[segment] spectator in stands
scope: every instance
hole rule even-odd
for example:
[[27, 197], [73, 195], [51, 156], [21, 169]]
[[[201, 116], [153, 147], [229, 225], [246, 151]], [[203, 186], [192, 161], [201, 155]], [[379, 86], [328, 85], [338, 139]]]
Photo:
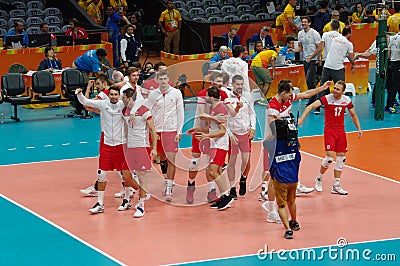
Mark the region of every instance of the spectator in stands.
[[226, 53], [230, 50], [225, 46], [221, 46], [219, 49], [219, 52], [214, 55], [210, 60], [210, 69], [220, 70], [223, 60], [225, 60], [229, 58], [228, 54]]
[[263, 28], [262, 26], [260, 33], [258, 34], [254, 34], [251, 39], [250, 42], [251, 43], [255, 43], [259, 41], [261, 41], [263, 45], [263, 47], [273, 47], [274, 45], [274, 44], [271, 37], [268, 33], [269, 31], [268, 27], [264, 26]]
[[276, 29], [276, 35], [278, 46], [282, 46], [281, 47], [285, 46], [285, 38], [283, 32], [284, 26], [283, 28], [284, 22], [283, 13], [281, 13], [281, 14], [277, 16], [275, 21]]
[[135, 39], [139, 42], [141, 43], [143, 39], [142, 31], [143, 25], [142, 27], [141, 17], [141, 13], [137, 12], [136, 12], [129, 15], [128, 18], [130, 22], [130, 24], [134, 25], [136, 28], [135, 32], [134, 30]]
[[[251, 68], [254, 75], [257, 83], [260, 88], [265, 96], [266, 98], [271, 83], [274, 78], [275, 74], [275, 62], [277, 55], [275, 49], [271, 50], [261, 51], [252, 61]], [[269, 63], [272, 67], [272, 78], [268, 69]], [[262, 99], [260, 103], [267, 103], [266, 99]]]
[[122, 8], [123, 12], [124, 15], [126, 13], [128, 9], [128, 5], [126, 0], [110, 0], [110, 6], [112, 6], [116, 12], [120, 11], [119, 8]]
[[316, 6], [312, 5], [311, 5], [309, 6], [308, 6], [307, 10], [306, 15], [310, 17], [312, 21], [312, 25], [314, 25], [314, 20], [316, 12], [318, 11]]
[[349, 21], [348, 16], [349, 18], [349, 13], [345, 10], [343, 4], [339, 2], [335, 5], [335, 10], [339, 11], [339, 21], [343, 22], [345, 25], [349, 25], [350, 24]]
[[108, 6], [106, 11], [108, 16], [106, 25], [107, 29], [109, 42], [112, 43], [113, 47], [113, 65], [114, 67], [118, 67], [120, 66], [120, 62], [119, 58], [120, 50], [119, 36], [120, 28], [119, 26], [122, 20], [123, 21], [127, 24], [130, 24], [128, 19], [123, 15], [122, 16], [122, 12], [115, 12], [115, 11], [112, 6]]
[[[375, 20], [375, 21], [379, 21], [380, 17], [381, 17], [382, 9], [383, 9], [381, 4], [377, 4], [376, 8], [377, 9], [373, 10], [372, 15], [374, 16]], [[387, 10], [389, 9], [385, 9], [386, 18], [389, 18], [391, 15], [389, 11]]]
[[68, 36], [72, 36], [73, 41], [74, 43], [76, 39], [81, 39], [88, 38], [88, 34], [87, 34], [85, 29], [80, 27], [79, 26], [79, 22], [76, 18], [72, 18], [69, 22], [69, 27], [66, 32], [65, 35]]
[[222, 35], [223, 38], [224, 36], [227, 40], [226, 47], [228, 47], [231, 51], [234, 45], [240, 45], [240, 38], [237, 34], [238, 30], [236, 27], [231, 27], [229, 32], [225, 34]]
[[51, 72], [54, 70], [61, 70], [62, 68], [62, 62], [60, 59], [56, 58], [55, 53], [53, 48], [49, 46], [50, 47], [46, 47], [44, 51], [45, 55], [45, 57], [40, 63], [38, 68], [39, 72], [41, 70], [46, 70]]
[[86, 0], [78, 0], [78, 4], [85, 12], [87, 9], [87, 4]]
[[284, 10], [283, 15], [284, 24], [283, 25], [283, 33], [285, 37], [292, 36], [297, 39], [297, 34], [301, 29], [294, 23], [295, 15], [296, 0], [289, 0], [287, 5]]
[[100, 0], [94, 0], [87, 6], [87, 10], [86, 10], [89, 15], [97, 25], [102, 25], [103, 21], [103, 16], [100, 3]]
[[279, 55], [284, 55], [285, 57], [285, 61], [290, 62], [294, 60], [295, 60], [294, 44], [295, 40], [292, 36], [288, 36], [286, 40], [287, 45], [284, 47], [279, 51]]
[[366, 15], [366, 10], [365, 6], [364, 9], [362, 3], [356, 3], [355, 7], [355, 11], [352, 15], [352, 22], [355, 23], [362, 23], [363, 20]]
[[132, 66], [132, 63], [139, 60], [141, 50], [139, 42], [136, 40], [133, 33], [136, 27], [132, 25], [128, 25], [126, 28], [126, 33], [122, 38], [121, 43], [120, 41], [121, 47], [121, 57], [123, 64], [125, 68]]
[[262, 42], [258, 41], [260, 42], [256, 42], [254, 54], [253, 52], [251, 59], [254, 59], [255, 56], [262, 51], [263, 51], [263, 46]]
[[91, 73], [95, 73], [97, 77], [99, 74], [103, 74], [102, 70], [101, 69], [104, 64], [102, 63], [107, 55], [107, 51], [105, 49], [101, 48], [97, 50], [89, 50], [82, 55], [77, 58], [72, 64], [72, 68], [78, 69], [79, 70], [83, 72], [85, 78], [85, 82], [88, 82], [90, 72]]
[[329, 14], [327, 10], [328, 4], [326, 1], [323, 1], [319, 2], [320, 7], [319, 10], [315, 13], [314, 18], [314, 29], [321, 35], [323, 34], [323, 30], [324, 26], [325, 25], [330, 22], [330, 19]]
[[[29, 42], [28, 38], [28, 34], [25, 32], [25, 28], [24, 24], [20, 21], [15, 21], [13, 28], [10, 29], [4, 36], [4, 40], [3, 42], [5, 46], [6, 44], [6, 42], [7, 36], [23, 34], [23, 40], [21, 44], [21, 48], [24, 47], [24, 48], [28, 47]], [[9, 49], [11, 48], [13, 48], [9, 46], [5, 48]]]
[[388, 18], [387, 23], [389, 33], [390, 32], [398, 33], [400, 30], [399, 31], [400, 17], [400, 3], [395, 3], [394, 6], [394, 14]]
[[56, 40], [56, 35], [51, 33], [50, 34], [49, 25], [47, 22], [42, 22], [40, 25], [40, 29], [41, 33], [46, 33], [47, 35], [47, 33], [51, 35], [51, 40]]
[[251, 57], [249, 56], [249, 52], [247, 46], [243, 46], [243, 52], [241, 58], [241, 59], [247, 63], [249, 63], [251, 61]]
[[[340, 14], [338, 10], [335, 10], [332, 12], [331, 21], [334, 20], [334, 19], [339, 20]], [[323, 29], [323, 33], [328, 32], [331, 30], [330, 22], [326, 23]], [[344, 23], [340, 21], [339, 22], [340, 26], [339, 29], [339, 33], [342, 33], [342, 30], [346, 27]]]
[[158, 23], [162, 31], [165, 36], [164, 43], [165, 51], [170, 54], [171, 50], [171, 42], [173, 46], [173, 54], [179, 54], [180, 35], [181, 23], [182, 19], [179, 11], [173, 8], [173, 1], [167, 1], [167, 9], [161, 13]]

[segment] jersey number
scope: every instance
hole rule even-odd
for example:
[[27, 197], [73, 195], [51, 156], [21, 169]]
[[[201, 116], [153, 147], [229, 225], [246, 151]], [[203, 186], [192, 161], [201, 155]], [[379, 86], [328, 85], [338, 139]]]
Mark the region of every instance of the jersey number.
[[342, 109], [342, 107], [335, 107], [334, 111], [335, 115], [336, 116], [340, 116]]

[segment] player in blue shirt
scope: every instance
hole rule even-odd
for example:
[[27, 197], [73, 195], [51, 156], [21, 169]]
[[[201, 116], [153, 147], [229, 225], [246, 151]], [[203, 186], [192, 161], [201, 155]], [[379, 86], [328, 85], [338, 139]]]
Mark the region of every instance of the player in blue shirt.
[[86, 52], [82, 55], [80, 56], [73, 62], [72, 67], [84, 72], [89, 73], [96, 73], [96, 75], [103, 73], [101, 67], [104, 65], [100, 62], [107, 56], [107, 52], [105, 49], [101, 48], [97, 50], [90, 50]]

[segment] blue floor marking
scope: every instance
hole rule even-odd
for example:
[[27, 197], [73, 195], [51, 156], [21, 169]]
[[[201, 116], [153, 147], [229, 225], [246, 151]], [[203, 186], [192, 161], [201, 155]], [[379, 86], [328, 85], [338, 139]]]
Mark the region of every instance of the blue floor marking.
[[0, 195], [0, 208], [2, 215], [0, 221], [0, 265], [92, 265], [121, 265], [81, 242], [36, 216], [5, 199]]

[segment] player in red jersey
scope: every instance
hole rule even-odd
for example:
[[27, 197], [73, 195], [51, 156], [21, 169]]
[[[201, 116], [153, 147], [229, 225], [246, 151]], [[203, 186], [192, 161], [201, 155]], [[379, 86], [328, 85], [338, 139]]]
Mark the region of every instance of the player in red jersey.
[[346, 134], [344, 128], [344, 117], [345, 109], [347, 108], [354, 124], [356, 126], [359, 139], [362, 135], [362, 133], [358, 117], [354, 109], [354, 105], [349, 97], [344, 95], [344, 93], [346, 86], [345, 82], [340, 80], [336, 82], [333, 93], [322, 97], [317, 101], [307, 107], [299, 120], [299, 124], [301, 127], [305, 119], [312, 109], [314, 109], [324, 105], [325, 109], [324, 143], [325, 147], [326, 155], [321, 164], [320, 173], [316, 178], [315, 190], [319, 192], [322, 192], [322, 183], [323, 175], [327, 170], [333, 161], [336, 152], [336, 161], [334, 169], [334, 183], [331, 189], [332, 194], [346, 195], [349, 193], [340, 187], [340, 182], [341, 174], [346, 160], [347, 144]]
[[[209, 113], [211, 104], [207, 103], [206, 99], [208, 88], [201, 90], [198, 94], [198, 99], [196, 113], [194, 120], [194, 126], [187, 133], [192, 135], [192, 157], [189, 169], [189, 177], [186, 198], [187, 203], [191, 205], [194, 201], [195, 180], [200, 162], [201, 153], [209, 155], [210, 153], [210, 144], [209, 139], [205, 139], [200, 142], [196, 137], [196, 132], [201, 132], [208, 133], [209, 129], [209, 120], [216, 119], [222, 123], [223, 119], [226, 123], [226, 116], [219, 115], [212, 117]], [[214, 72], [210, 75], [211, 87], [216, 88], [220, 91], [220, 101], [223, 102], [228, 96], [225, 91], [221, 90], [221, 87], [223, 83], [223, 75], [219, 72]], [[212, 202], [217, 199], [215, 185], [214, 181], [210, 178], [208, 170], [206, 170], [206, 177], [209, 182], [209, 191], [207, 197], [207, 202]], [[201, 115], [202, 119], [199, 119]]]

